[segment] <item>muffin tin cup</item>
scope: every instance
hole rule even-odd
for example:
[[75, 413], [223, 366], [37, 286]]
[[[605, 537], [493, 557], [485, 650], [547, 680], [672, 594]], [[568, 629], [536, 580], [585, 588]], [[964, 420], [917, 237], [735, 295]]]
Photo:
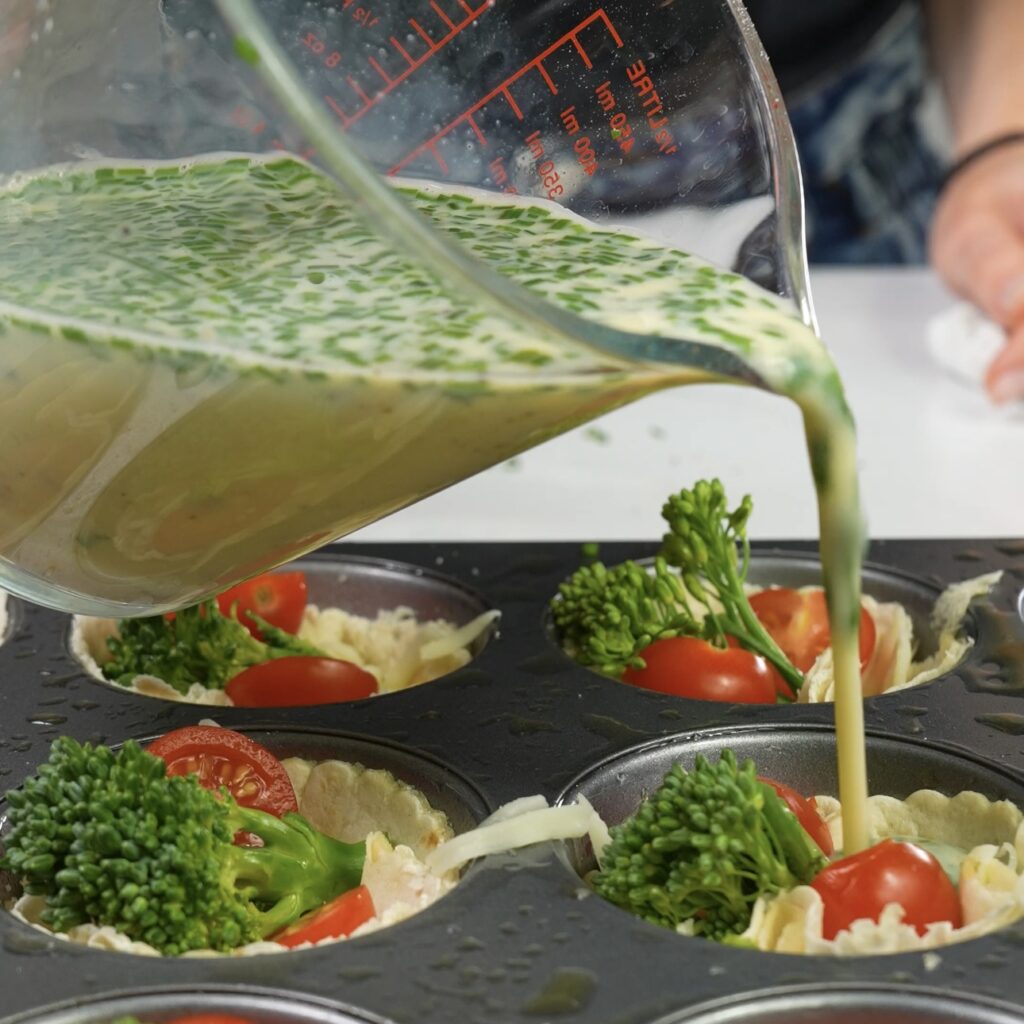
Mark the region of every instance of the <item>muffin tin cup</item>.
[[[298, 758], [316, 763], [333, 760], [359, 764], [366, 769], [384, 769], [400, 782], [412, 787], [424, 796], [431, 807], [443, 813], [456, 834], [471, 830], [493, 810], [474, 786], [445, 764], [403, 747], [357, 736], [349, 736], [320, 730], [244, 729], [245, 734], [268, 749], [279, 759]], [[22, 941], [60, 942], [33, 926], [14, 918], [13, 925], [21, 927]], [[20, 887], [9, 873], [0, 871], [0, 893], [5, 900], [20, 896]], [[410, 839], [388, 828], [393, 841], [416, 845]], [[429, 910], [448, 897], [449, 893], [424, 909]], [[121, 952], [114, 954], [138, 959], [136, 955]], [[0, 823], [0, 844], [6, 829]], [[354, 837], [340, 836], [347, 841], [354, 841]], [[6, 911], [0, 910], [0, 915], [8, 917]], [[289, 955], [275, 952], [274, 957]]]
[[8, 1024], [110, 1024], [125, 1015], [135, 1016], [145, 1024], [164, 1024], [184, 1015], [205, 1014], [232, 1014], [243, 1018], [250, 1024], [389, 1024], [383, 1018], [357, 1015], [339, 1005], [296, 999], [295, 994], [270, 991], [208, 988], [200, 992], [174, 989], [134, 991], [85, 1001], [75, 1000], [71, 1003], [30, 1012], [12, 1019]]
[[[735, 729], [714, 729], [692, 737], [656, 740], [617, 754], [582, 774], [560, 795], [559, 802], [570, 803], [583, 795], [610, 827], [629, 817], [644, 798], [654, 792], [675, 763], [691, 769], [698, 754], [717, 762], [720, 750], [731, 749], [739, 762], [754, 760], [758, 774], [786, 784], [802, 794], [837, 796], [838, 786], [835, 739], [831, 729], [796, 724], [784, 726], [751, 726]], [[931, 789], [950, 795], [966, 791], [979, 792], [991, 801], [1006, 800], [1024, 809], [1024, 777], [992, 766], [982, 758], [971, 758], [933, 742], [920, 742], [869, 732], [867, 736], [867, 768], [871, 791], [902, 799], [918, 790]], [[596, 867], [588, 840], [567, 843], [569, 862], [580, 875]]]
[[865, 1024], [869, 1021], [873, 1024], [1020, 1024], [1024, 1019], [1018, 1008], [1008, 1004], [969, 997], [947, 991], [940, 995], [924, 990], [891, 986], [859, 987], [816, 987], [767, 992], [718, 1001], [661, 1019], [657, 1024]]
[[[271, 956], [240, 959], [145, 958], [73, 947], [0, 914], [0, 1021], [49, 1005], [122, 993], [128, 976], [133, 988], [191, 990], [272, 988], [292, 998], [351, 1008], [354, 1017], [405, 1024], [496, 1024], [568, 1019], [577, 1024], [651, 1024], [718, 1000], [793, 986], [915, 985], [928, 995], [948, 989], [1024, 1008], [1024, 973], [1017, 969], [1024, 925], [935, 952], [937, 960], [917, 954], [840, 959], [765, 954], [683, 937], [634, 919], [588, 891], [561, 844], [547, 844], [472, 864], [455, 890], [421, 913], [391, 928], [351, 941]], [[68, 616], [10, 599], [12, 626], [0, 650], [0, 788], [16, 786], [46, 758], [50, 741], [59, 734], [112, 743], [148, 738], [208, 717], [260, 739], [289, 736], [315, 754], [318, 745], [348, 742], [423, 759], [463, 785], [470, 819], [524, 794], [540, 793], [553, 801], [624, 753], [676, 743], [682, 751], [715, 751], [726, 742], [759, 752], [759, 770], [811, 791], [834, 790], [834, 758], [828, 752], [832, 705], [743, 706], [691, 701], [636, 689], [579, 668], [560, 650], [547, 629], [547, 602], [581, 561], [577, 544], [336, 545], [318, 553], [315, 561], [371, 560], [371, 567], [404, 563], [447, 578], [502, 614], [496, 629], [471, 663], [442, 679], [383, 698], [316, 707], [271, 709], [211, 708], [154, 700], [112, 688], [87, 677], [67, 651]], [[897, 795], [928, 784], [949, 792], [966, 785], [1023, 800], [1024, 624], [1017, 606], [1024, 575], [1024, 549], [1015, 541], [905, 541], [873, 544], [869, 586], [907, 587], [928, 600], [949, 583], [1001, 568], [1005, 578], [970, 614], [977, 641], [961, 666], [933, 683], [866, 701], [876, 793], [891, 785]], [[816, 570], [814, 544], [755, 545], [755, 568]], [[607, 564], [652, 556], [655, 544], [604, 544], [600, 556]]]
[[[353, 555], [333, 558], [312, 557], [299, 560], [288, 567], [304, 571], [308, 591], [308, 603], [321, 609], [340, 608], [349, 613], [373, 620], [379, 613], [405, 608], [413, 612], [418, 623], [444, 619], [459, 628], [492, 609], [472, 588], [433, 569], [382, 559], [372, 559]], [[65, 646], [80, 669], [99, 683], [122, 693], [134, 691], [106, 678], [99, 663], [104, 652], [102, 643], [109, 621], [76, 616], [71, 619]], [[494, 631], [493, 623], [470, 644], [470, 660], [484, 649]], [[167, 698], [152, 694], [136, 694], [158, 700]], [[391, 693], [380, 693], [376, 697], [391, 697]]]

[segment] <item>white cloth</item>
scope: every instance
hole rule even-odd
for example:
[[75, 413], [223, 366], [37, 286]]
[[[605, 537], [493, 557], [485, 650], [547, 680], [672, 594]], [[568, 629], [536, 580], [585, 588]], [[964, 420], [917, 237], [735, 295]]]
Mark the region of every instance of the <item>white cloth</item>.
[[1005, 342], [1005, 334], [1001, 327], [987, 318], [975, 307], [968, 303], [959, 303], [931, 318], [927, 326], [927, 345], [932, 356], [942, 368], [959, 379], [973, 385], [983, 385], [986, 370]]

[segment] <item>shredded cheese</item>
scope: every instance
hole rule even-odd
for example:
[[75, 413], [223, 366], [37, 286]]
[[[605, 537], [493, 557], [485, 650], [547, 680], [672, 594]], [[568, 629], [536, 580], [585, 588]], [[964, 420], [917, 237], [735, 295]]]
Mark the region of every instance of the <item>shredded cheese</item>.
[[[931, 627], [936, 636], [937, 648], [933, 654], [919, 661], [913, 660], [916, 643], [913, 633], [913, 622], [905, 608], [897, 603], [880, 603], [865, 595], [864, 603], [874, 621], [876, 629], [875, 651], [861, 674], [865, 696], [894, 692], [930, 681], [952, 670], [972, 647], [973, 639], [963, 635], [962, 626], [971, 600], [989, 594], [1003, 574], [995, 572], [950, 585], [937, 599], [931, 615]], [[805, 703], [831, 702], [834, 698], [835, 681], [831, 647], [825, 649], [808, 671], [797, 701]]]
[[579, 796], [574, 804], [551, 807], [537, 805], [538, 798], [523, 798], [504, 807], [475, 829], [450, 839], [426, 857], [427, 866], [436, 874], [443, 875], [459, 868], [479, 857], [506, 852], [543, 842], [579, 838], [589, 836], [598, 858], [609, 840], [606, 826], [592, 806], [584, 797]]
[[329, 656], [352, 661], [376, 677], [381, 692], [392, 692], [432, 680], [463, 666], [471, 659], [470, 647], [500, 615], [497, 611], [485, 612], [459, 628], [444, 620], [418, 621], [412, 609], [404, 607], [381, 611], [373, 620], [335, 608], [320, 609], [314, 604], [306, 608], [298, 635], [314, 644]]

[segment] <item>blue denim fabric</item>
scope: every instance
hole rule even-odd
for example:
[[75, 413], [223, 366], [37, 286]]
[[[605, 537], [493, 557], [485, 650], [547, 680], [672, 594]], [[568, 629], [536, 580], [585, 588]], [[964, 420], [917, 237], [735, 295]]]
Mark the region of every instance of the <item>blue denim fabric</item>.
[[925, 261], [927, 235], [944, 163], [923, 130], [920, 115], [927, 74], [927, 61], [922, 18], [915, 5], [899, 12], [855, 63], [789, 99], [788, 106], [803, 170], [808, 224], [808, 252], [812, 263], [917, 263]]

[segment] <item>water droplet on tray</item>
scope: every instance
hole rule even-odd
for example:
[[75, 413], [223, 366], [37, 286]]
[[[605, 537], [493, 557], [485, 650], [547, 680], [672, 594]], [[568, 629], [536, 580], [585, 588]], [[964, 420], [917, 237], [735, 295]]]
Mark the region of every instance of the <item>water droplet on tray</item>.
[[980, 724], [988, 726], [1009, 735], [1024, 735], [1024, 714], [1008, 713], [994, 713], [977, 716], [975, 720]]
[[633, 742], [650, 738], [649, 734], [636, 729], [608, 716], [588, 713], [581, 717], [581, 723], [586, 730], [611, 742]]
[[337, 971], [337, 977], [348, 982], [358, 982], [364, 980], [368, 980], [381, 976], [381, 969], [364, 966], [356, 965], [342, 968]]
[[956, 561], [969, 562], [979, 562], [985, 560], [985, 556], [980, 552], [974, 549], [966, 549], [957, 553], [953, 556]]
[[60, 940], [52, 937], [46, 937], [39, 933], [27, 934], [17, 931], [4, 934], [2, 944], [5, 952], [28, 955], [51, 952], [56, 948]]
[[560, 968], [552, 973], [542, 986], [540, 990], [523, 1004], [520, 1013], [532, 1016], [539, 1016], [575, 1013], [585, 1008], [590, 1001], [597, 986], [597, 977], [592, 972], [575, 968]]
[[27, 720], [31, 725], [46, 726], [56, 726], [67, 722], [67, 716], [55, 714], [44, 714], [28, 718]]

